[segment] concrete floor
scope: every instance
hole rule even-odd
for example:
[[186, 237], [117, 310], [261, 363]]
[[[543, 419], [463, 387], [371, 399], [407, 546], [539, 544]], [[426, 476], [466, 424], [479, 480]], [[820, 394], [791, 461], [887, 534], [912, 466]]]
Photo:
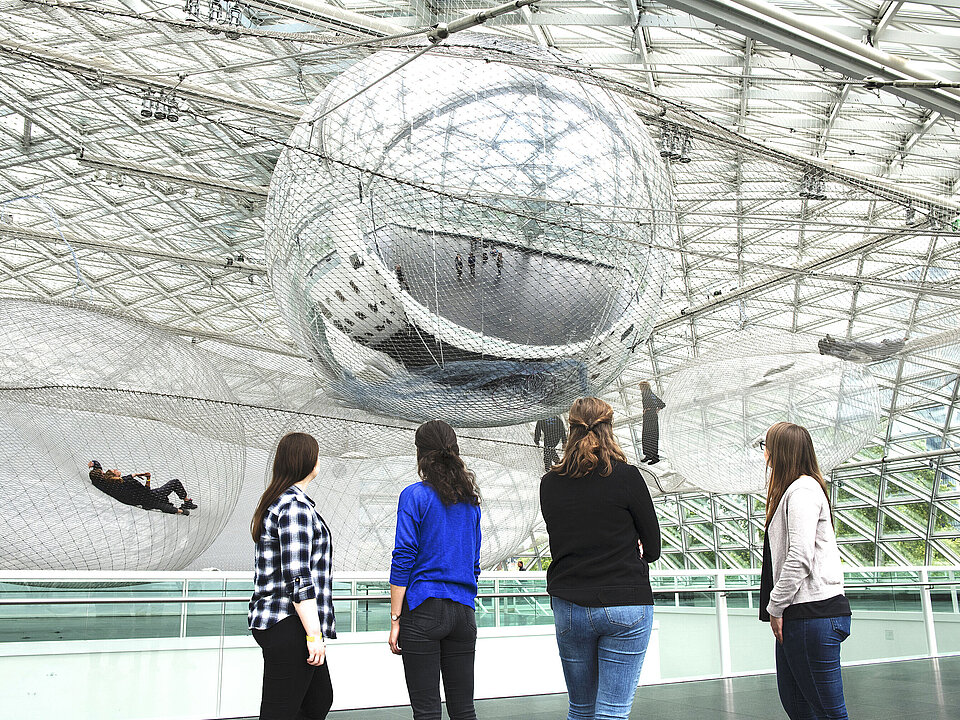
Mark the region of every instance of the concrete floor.
[[[845, 667], [843, 673], [847, 707], [851, 720], [960, 720], [960, 656], [934, 659]], [[630, 718], [638, 720], [731, 720], [736, 718], [774, 720], [787, 718], [781, 707], [773, 674], [729, 679], [666, 684], [643, 687], [638, 690]], [[477, 701], [478, 720], [504, 720], [518, 718], [525, 720], [560, 720], [566, 716], [566, 695], [548, 695]], [[407, 706], [372, 710], [343, 711], [331, 713], [328, 720], [409, 720], [412, 716]]]

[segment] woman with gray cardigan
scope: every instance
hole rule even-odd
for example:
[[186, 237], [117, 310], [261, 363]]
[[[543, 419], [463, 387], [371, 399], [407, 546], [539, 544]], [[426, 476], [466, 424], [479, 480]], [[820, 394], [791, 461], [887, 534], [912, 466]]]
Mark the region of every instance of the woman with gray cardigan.
[[769, 622], [776, 639], [776, 661], [778, 688], [783, 707], [791, 720], [847, 720], [840, 666], [840, 645], [850, 634], [851, 610], [843, 589], [843, 575], [826, 485], [820, 472], [811, 437], [804, 427], [781, 421], [770, 427], [761, 443], [769, 473], [761, 586], [760, 619]]

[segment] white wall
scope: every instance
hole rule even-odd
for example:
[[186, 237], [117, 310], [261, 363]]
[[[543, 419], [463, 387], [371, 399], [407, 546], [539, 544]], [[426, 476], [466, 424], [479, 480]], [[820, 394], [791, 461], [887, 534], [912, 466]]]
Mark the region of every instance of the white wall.
[[[5, 720], [68, 717], [72, 720], [192, 720], [257, 716], [263, 665], [259, 649], [249, 636], [227, 637], [221, 649], [220, 638], [176, 638], [147, 640], [77, 641], [66, 643], [8, 643], [0, 646], [0, 713]], [[485, 698], [565, 692], [552, 625], [528, 628], [483, 628], [479, 630], [476, 665], [476, 698]], [[330, 642], [328, 652], [335, 696], [334, 710], [408, 704], [401, 659], [388, 651], [386, 632], [344, 634], [343, 639]], [[660, 680], [658, 627], [655, 623], [640, 683], [654, 683]], [[220, 685], [222, 652], [222, 692]]]

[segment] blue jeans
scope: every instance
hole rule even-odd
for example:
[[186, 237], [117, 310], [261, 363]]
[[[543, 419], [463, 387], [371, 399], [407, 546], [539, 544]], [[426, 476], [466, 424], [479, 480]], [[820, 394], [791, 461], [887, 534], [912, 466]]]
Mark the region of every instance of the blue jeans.
[[775, 641], [778, 690], [784, 709], [791, 720], [848, 720], [844, 701], [840, 661], [840, 643], [850, 635], [851, 617], [846, 617], [790, 619], [783, 620], [783, 644]]
[[629, 715], [653, 625], [653, 605], [638, 605], [599, 607], [583, 607], [557, 597], [552, 597], [556, 636], [569, 698], [568, 720], [625, 720]]

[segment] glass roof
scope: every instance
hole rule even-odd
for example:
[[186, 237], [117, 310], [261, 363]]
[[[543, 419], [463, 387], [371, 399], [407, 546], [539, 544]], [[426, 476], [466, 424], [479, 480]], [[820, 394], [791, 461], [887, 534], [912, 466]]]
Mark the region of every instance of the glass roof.
[[[673, 181], [679, 239], [661, 318], [608, 396], [625, 422], [618, 427], [626, 445], [639, 443], [639, 380], [646, 378], [662, 389], [685, 363], [753, 328], [866, 341], [906, 339], [903, 353], [871, 366], [881, 386], [888, 423], [854, 462], [938, 451], [958, 445], [958, 363], [960, 359], [960, 136], [960, 1], [910, 2], [707, 0], [626, 1], [547, 0], [491, 20], [482, 31], [552, 49], [539, 59], [557, 73], [623, 93], [663, 149], [686, 138], [686, 152], [666, 161]], [[314, 0], [222, 2], [212, 17], [209, 2], [0, 0], [0, 296], [86, 302], [184, 335], [229, 346], [299, 356], [265, 277], [263, 215], [272, 170], [301, 112], [337, 73], [380, 47], [409, 58], [417, 40], [372, 41], [445, 22], [486, 7], [474, 2]], [[925, 558], [960, 562], [956, 505], [932, 502], [945, 486], [932, 479], [908, 490], [926, 524], [885, 505], [887, 483], [869, 499], [855, 488], [870, 473], [854, 466], [836, 471], [858, 476], [842, 485], [845, 502], [868, 520], [844, 519], [858, 543], [873, 543], [861, 562], [883, 562], [884, 527], [899, 558], [915, 557], [901, 547], [910, 537], [937, 536]], [[724, 541], [717, 529], [705, 564], [742, 562], [717, 559]], [[677, 510], [677, 543], [695, 536]], [[523, 63], [523, 55], [499, 50], [493, 61]], [[740, 522], [755, 521], [753, 501], [742, 504]], [[709, 499], [712, 523], [730, 503]], [[874, 465], [869, 472], [886, 479], [887, 465]], [[455, 41], [432, 51], [456, 53]]]

